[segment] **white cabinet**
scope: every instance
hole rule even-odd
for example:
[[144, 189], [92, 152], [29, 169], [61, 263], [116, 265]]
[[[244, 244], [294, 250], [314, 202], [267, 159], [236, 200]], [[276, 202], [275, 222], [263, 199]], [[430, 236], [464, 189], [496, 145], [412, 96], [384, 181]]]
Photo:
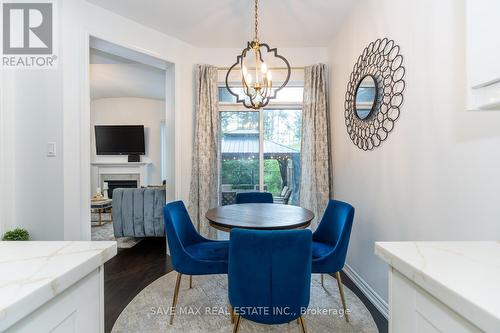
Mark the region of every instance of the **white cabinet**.
[[468, 109], [473, 110], [500, 110], [500, 38], [497, 37], [500, 30], [500, 1], [496, 0], [467, 0], [466, 11], [466, 37], [467, 79]]
[[103, 267], [101, 266], [73, 285], [62, 293], [58, 295], [35, 311], [25, 317], [6, 331], [9, 333], [29, 333], [38, 332], [71, 333], [75, 332], [88, 333], [104, 332], [103, 274]]
[[33, 333], [57, 332], [72, 333], [99, 333], [104, 331], [104, 264], [117, 253], [116, 241], [87, 242], [83, 241], [29, 241], [27, 242], [0, 242], [0, 332]]
[[441, 332], [445, 333], [449, 332], [458, 333], [473, 333], [482, 332], [455, 312], [398, 272], [392, 268], [389, 274], [389, 301], [390, 311], [389, 332], [394, 333], [404, 332], [407, 333], [437, 333]]
[[417, 242], [408, 241], [404, 242], [375, 242], [375, 253], [389, 265], [389, 327], [391, 333], [430, 333], [441, 332], [445, 333], [500, 332], [500, 243], [493, 241], [465, 241]]

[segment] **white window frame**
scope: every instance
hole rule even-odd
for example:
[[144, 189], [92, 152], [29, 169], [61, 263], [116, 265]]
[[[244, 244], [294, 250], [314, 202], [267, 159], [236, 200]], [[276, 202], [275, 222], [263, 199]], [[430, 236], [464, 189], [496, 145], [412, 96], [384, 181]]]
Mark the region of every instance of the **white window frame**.
[[[281, 102], [273, 100], [270, 100], [269, 104], [265, 107], [256, 110], [247, 108], [240, 103], [228, 102], [219, 102], [219, 112], [258, 112], [259, 116], [259, 192], [264, 192], [264, 121], [264, 110], [303, 110], [303, 102]], [[303, 84], [290, 84], [286, 87], [303, 87]], [[219, 87], [225, 87], [225, 84], [220, 83]], [[221, 163], [219, 166], [219, 174], [222, 169]], [[223, 159], [219, 158], [220, 164]]]

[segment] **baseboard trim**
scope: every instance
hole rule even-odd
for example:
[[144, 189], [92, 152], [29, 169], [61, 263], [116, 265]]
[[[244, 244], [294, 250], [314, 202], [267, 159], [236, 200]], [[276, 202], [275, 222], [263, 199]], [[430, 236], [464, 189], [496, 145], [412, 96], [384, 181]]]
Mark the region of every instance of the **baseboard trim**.
[[375, 292], [363, 278], [347, 264], [344, 265], [343, 271], [361, 291], [368, 299], [387, 320], [389, 316], [389, 307], [387, 302], [381, 298], [379, 294]]

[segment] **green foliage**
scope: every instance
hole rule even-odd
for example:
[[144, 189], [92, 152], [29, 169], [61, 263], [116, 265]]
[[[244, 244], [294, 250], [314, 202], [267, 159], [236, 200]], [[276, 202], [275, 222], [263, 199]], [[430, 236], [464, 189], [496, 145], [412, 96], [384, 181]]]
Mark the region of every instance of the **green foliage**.
[[300, 151], [301, 143], [302, 111], [297, 109], [285, 110], [276, 109], [274, 110], [264, 110], [264, 139], [272, 141], [287, 146], [296, 150]]
[[20, 228], [16, 228], [16, 229], [9, 231], [5, 233], [2, 239], [4, 241], [28, 241], [30, 236], [27, 230]]
[[278, 161], [273, 159], [269, 159], [264, 161], [264, 182], [268, 188], [267, 190], [275, 195], [279, 195], [281, 191], [282, 187], [282, 181], [281, 174], [279, 168]]
[[238, 159], [234, 160], [226, 160], [222, 161], [222, 184], [232, 184], [234, 189], [254, 189], [253, 185], [259, 183], [259, 165], [258, 160], [254, 159]]
[[237, 112], [233, 111], [225, 111], [221, 113], [220, 121], [221, 123], [221, 133], [224, 134], [231, 131], [244, 129], [249, 130], [258, 130], [259, 122], [259, 113], [254, 111]]
[[[233, 160], [223, 160], [222, 163], [221, 184], [231, 184], [234, 191], [235, 190], [253, 190], [255, 185], [259, 185], [259, 165], [257, 159], [237, 159]], [[267, 186], [269, 192], [270, 192], [277, 196], [281, 191], [283, 182], [279, 168], [278, 161], [273, 159], [264, 160], [264, 182]]]

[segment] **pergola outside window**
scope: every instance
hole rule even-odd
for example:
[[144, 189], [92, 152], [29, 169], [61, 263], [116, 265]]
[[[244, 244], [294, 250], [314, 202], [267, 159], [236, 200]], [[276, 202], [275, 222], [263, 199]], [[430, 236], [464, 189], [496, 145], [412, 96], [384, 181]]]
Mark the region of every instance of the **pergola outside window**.
[[220, 128], [221, 132], [220, 159], [220, 201], [222, 205], [235, 203], [236, 193], [247, 191], [266, 191], [271, 192], [277, 203], [290, 204], [297, 204], [300, 181], [300, 154], [302, 109], [302, 87], [293, 86], [284, 90], [286, 101], [278, 99], [262, 110], [249, 110], [228, 101], [221, 86], [219, 93], [220, 105]]

